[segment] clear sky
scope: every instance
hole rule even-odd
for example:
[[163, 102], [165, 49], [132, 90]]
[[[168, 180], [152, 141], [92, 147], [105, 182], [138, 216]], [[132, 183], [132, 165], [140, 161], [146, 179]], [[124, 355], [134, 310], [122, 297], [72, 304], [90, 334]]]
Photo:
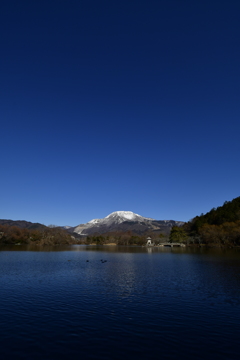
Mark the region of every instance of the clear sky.
[[0, 170], [0, 218], [60, 225], [77, 225], [95, 218], [103, 218], [113, 211], [124, 210], [160, 220], [169, 219], [186, 221], [240, 195], [240, 0], [118, 0], [45, 0], [37, 1], [1, 0], [0, 11], [0, 72]]

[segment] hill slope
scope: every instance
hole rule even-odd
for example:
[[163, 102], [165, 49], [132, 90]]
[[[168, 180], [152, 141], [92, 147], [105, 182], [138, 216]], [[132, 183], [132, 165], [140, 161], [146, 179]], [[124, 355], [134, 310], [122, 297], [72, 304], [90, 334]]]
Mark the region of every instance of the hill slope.
[[222, 245], [240, 245], [240, 196], [231, 201], [227, 201], [221, 206], [217, 208], [214, 208], [207, 213], [197, 216], [183, 226], [188, 235], [192, 237], [198, 237], [201, 242], [208, 244], [212, 243]]

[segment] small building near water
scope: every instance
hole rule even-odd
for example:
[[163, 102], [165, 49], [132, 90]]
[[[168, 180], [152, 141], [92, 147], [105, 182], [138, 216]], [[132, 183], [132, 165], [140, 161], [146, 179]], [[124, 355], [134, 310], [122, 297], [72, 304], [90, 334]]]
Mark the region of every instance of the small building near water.
[[149, 237], [147, 238], [147, 242], [146, 246], [152, 246], [153, 245], [151, 237]]

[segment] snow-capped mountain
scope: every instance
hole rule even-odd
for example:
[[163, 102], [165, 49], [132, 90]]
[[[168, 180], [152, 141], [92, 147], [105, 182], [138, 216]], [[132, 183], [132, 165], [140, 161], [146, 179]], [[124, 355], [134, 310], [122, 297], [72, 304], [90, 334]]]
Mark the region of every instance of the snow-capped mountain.
[[85, 224], [81, 224], [75, 227], [70, 229], [73, 232], [82, 235], [87, 235], [97, 233], [102, 234], [107, 232], [118, 231], [132, 231], [136, 233], [142, 233], [146, 231], [154, 231], [166, 233], [169, 233], [172, 226], [177, 225], [183, 224], [183, 222], [170, 220], [155, 220], [151, 218], [144, 217], [130, 211], [117, 211], [110, 214], [102, 219], [94, 219]]
[[135, 221], [139, 222], [147, 220], [154, 220], [152, 219], [143, 217], [130, 211], [117, 211], [110, 214], [104, 218], [102, 219], [95, 219], [91, 220], [88, 224], [105, 224], [109, 225], [114, 224], [119, 224], [126, 221]]

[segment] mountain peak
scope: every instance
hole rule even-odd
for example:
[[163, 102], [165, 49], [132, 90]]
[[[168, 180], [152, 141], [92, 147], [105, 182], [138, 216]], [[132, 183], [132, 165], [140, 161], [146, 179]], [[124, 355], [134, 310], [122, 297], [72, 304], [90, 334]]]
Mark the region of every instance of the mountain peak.
[[175, 221], [161, 221], [155, 220], [151, 218], [147, 218], [137, 214], [131, 211], [115, 211], [110, 214], [104, 218], [100, 219], [93, 219], [85, 224], [81, 224], [75, 227], [72, 231], [85, 236], [89, 234], [100, 233], [102, 234], [113, 231], [133, 231], [138, 233], [142, 233], [148, 231], [154, 231], [169, 232], [170, 227], [178, 223]]

